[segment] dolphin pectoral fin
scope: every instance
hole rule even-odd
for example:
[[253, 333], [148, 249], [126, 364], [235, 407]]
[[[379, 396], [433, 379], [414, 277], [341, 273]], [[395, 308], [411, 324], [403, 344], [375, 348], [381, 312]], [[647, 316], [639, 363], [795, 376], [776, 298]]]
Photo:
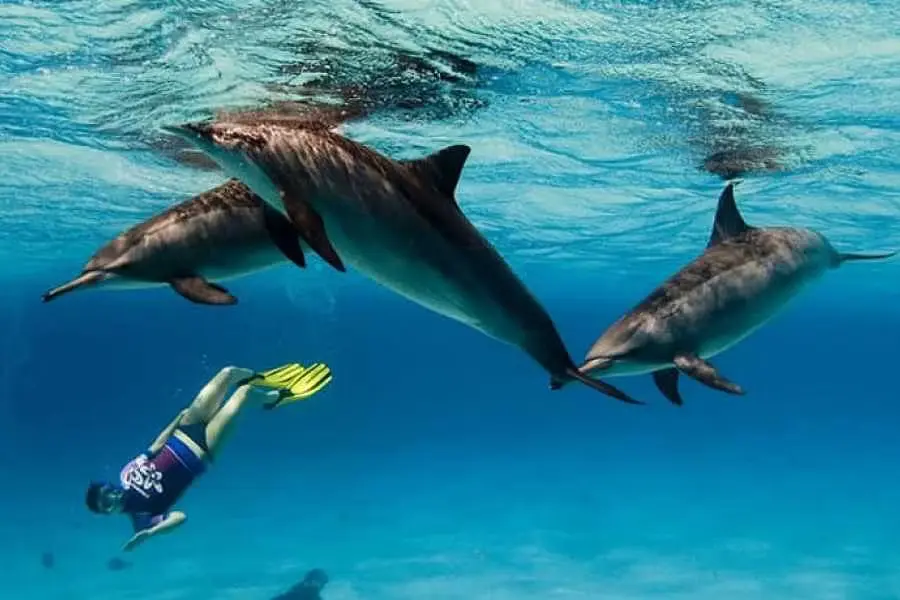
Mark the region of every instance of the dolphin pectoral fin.
[[839, 262], [841, 263], [851, 261], [878, 260], [890, 258], [897, 255], [897, 251], [888, 253], [872, 254], [842, 253], [839, 254]]
[[[632, 398], [617, 388], [601, 380], [588, 377], [573, 367], [567, 370], [567, 375], [589, 387], [624, 403], [636, 405], [644, 405], [645, 403]], [[555, 380], [551, 380], [551, 389], [559, 389], [561, 382]]]
[[219, 285], [208, 281], [198, 276], [191, 276], [189, 277], [175, 278], [169, 282], [171, 286], [178, 294], [195, 303], [211, 305], [232, 305], [237, 303], [237, 298], [231, 294], [223, 287]]
[[48, 302], [62, 295], [77, 289], [88, 286], [95, 285], [105, 280], [110, 275], [104, 271], [87, 271], [70, 281], [45, 292], [41, 297], [44, 303]]
[[346, 268], [327, 235], [322, 218], [306, 201], [300, 199], [299, 195], [291, 193], [282, 188], [281, 193], [283, 206], [291, 223], [305, 241], [321, 258], [338, 271], [345, 272]]
[[740, 386], [728, 380], [719, 374], [715, 367], [708, 362], [693, 354], [682, 354], [675, 357], [673, 361], [677, 369], [692, 378], [712, 388], [732, 394], [739, 395], [743, 395], [745, 392]]
[[282, 214], [263, 202], [264, 218], [265, 227], [274, 244], [286, 258], [302, 269], [306, 266], [304, 253], [300, 243], [300, 238], [292, 223], [285, 218]]
[[675, 368], [667, 368], [652, 372], [653, 379], [657, 387], [664, 397], [677, 406], [683, 405], [683, 401], [678, 388], [679, 371]]

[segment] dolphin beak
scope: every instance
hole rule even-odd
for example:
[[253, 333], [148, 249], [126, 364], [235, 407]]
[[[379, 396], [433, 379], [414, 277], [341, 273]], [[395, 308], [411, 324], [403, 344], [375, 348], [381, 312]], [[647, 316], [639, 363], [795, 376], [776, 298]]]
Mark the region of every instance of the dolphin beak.
[[610, 367], [613, 361], [606, 357], [586, 357], [585, 362], [577, 368], [580, 372], [586, 375], [592, 375], [602, 371]]

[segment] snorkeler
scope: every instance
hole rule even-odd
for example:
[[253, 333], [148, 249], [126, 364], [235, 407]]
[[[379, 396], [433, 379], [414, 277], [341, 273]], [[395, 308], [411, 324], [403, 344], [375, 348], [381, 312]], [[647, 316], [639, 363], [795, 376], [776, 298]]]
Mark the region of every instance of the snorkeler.
[[[86, 504], [91, 511], [101, 514], [125, 513], [131, 518], [134, 534], [122, 549], [129, 551], [152, 536], [170, 531], [183, 523], [186, 517], [185, 513], [171, 509], [190, 486], [206, 469], [230, 432], [234, 421], [255, 387], [269, 388], [264, 408], [273, 409], [298, 400], [303, 400], [322, 390], [332, 379], [331, 371], [325, 364], [317, 363], [308, 368], [294, 363], [260, 373], [237, 367], [225, 367], [204, 386], [189, 407], [181, 411], [145, 452], [136, 457], [121, 470], [119, 483], [92, 482], [87, 489]], [[225, 395], [232, 385], [238, 386], [227, 402], [223, 402]]]

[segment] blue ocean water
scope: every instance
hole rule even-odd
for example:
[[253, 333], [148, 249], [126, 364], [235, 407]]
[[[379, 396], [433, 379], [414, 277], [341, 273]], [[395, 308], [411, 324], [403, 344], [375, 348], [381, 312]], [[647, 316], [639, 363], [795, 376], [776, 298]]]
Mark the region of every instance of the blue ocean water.
[[[155, 134], [159, 126], [205, 116], [216, 108], [303, 96], [310, 89], [362, 88], [376, 108], [345, 134], [396, 158], [412, 158], [458, 142], [473, 148], [457, 192], [460, 205], [549, 310], [576, 361], [607, 326], [705, 246], [723, 180], [710, 157], [752, 157], [735, 194], [750, 224], [814, 226], [845, 252], [879, 252], [900, 248], [900, 29], [900, 8], [892, 2], [610, 2], [495, 1], [171, 2], [166, 1], [0, 2], [0, 333], [1, 597], [45, 599], [272, 599], [317, 566], [328, 571], [327, 600], [688, 599], [884, 599], [900, 597], [898, 396], [894, 378], [900, 329], [900, 262], [856, 263], [829, 273], [766, 326], [714, 362], [748, 394], [732, 397], [684, 380], [685, 406], [670, 406], [645, 376], [611, 380], [649, 405], [628, 407], [578, 385], [551, 393], [546, 375], [522, 353], [418, 306], [354, 272], [336, 273], [314, 258], [304, 272], [288, 264], [226, 283], [241, 300], [234, 308], [192, 305], [168, 289], [82, 292], [42, 305], [41, 292], [76, 275], [92, 252], [123, 229], [224, 180], [222, 173], [190, 165]], [[87, 481], [115, 475], [226, 364], [262, 369], [290, 361], [329, 363], [336, 379], [321, 395], [274, 413], [249, 409], [214, 467], [179, 503], [189, 520], [180, 530], [123, 555], [119, 550], [131, 533], [125, 519], [91, 515], [82, 501]], [[106, 568], [113, 556], [129, 561], [123, 571]], [[409, 56], [429, 56], [413, 69]]]

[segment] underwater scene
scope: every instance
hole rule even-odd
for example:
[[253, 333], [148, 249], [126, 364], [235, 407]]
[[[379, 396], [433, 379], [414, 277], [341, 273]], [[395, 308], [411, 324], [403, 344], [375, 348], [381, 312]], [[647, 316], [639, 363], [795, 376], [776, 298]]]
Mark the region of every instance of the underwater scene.
[[0, 0], [0, 527], [0, 598], [46, 600], [883, 600], [900, 598], [900, 393], [897, 388], [900, 320], [900, 3], [883, 0], [246, 0]]

